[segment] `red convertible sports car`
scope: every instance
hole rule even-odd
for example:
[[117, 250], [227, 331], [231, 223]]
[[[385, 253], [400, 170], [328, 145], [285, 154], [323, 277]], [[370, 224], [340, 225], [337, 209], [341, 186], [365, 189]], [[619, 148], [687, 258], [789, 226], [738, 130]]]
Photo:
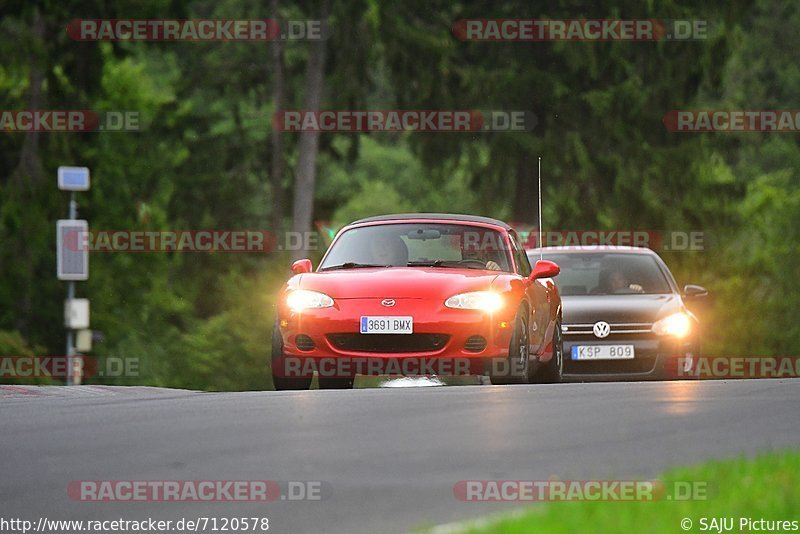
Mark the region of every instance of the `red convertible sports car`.
[[318, 373], [320, 388], [351, 388], [356, 374], [379, 375], [488, 375], [494, 384], [560, 381], [563, 368], [560, 295], [551, 278], [559, 273], [559, 267], [551, 261], [537, 261], [533, 269], [512, 227], [496, 219], [474, 216], [443, 214], [404, 214], [373, 217], [356, 221], [339, 231], [315, 272], [309, 259], [299, 260], [291, 266], [295, 275], [284, 285], [279, 296], [272, 348], [272, 375], [276, 389], [309, 389], [314, 373]]

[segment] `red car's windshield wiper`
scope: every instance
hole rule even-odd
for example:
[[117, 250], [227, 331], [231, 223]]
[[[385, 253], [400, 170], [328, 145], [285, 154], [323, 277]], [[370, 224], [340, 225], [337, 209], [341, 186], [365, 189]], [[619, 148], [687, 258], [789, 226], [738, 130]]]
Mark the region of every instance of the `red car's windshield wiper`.
[[461, 268], [467, 268], [480, 269], [480, 267], [472, 266], [460, 262], [456, 260], [445, 260], [439, 259], [432, 261], [412, 261], [407, 264], [410, 267], [438, 267]]
[[350, 262], [346, 262], [341, 264], [332, 266], [322, 267], [318, 270], [323, 271], [341, 269], [369, 268], [384, 267], [392, 267], [388, 265], [369, 264], [365, 263]]

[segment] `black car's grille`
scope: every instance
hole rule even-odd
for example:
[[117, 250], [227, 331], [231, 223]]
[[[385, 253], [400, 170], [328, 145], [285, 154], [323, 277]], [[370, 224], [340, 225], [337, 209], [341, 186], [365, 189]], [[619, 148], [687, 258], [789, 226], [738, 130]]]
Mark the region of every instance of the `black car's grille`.
[[328, 334], [328, 339], [335, 348], [346, 351], [376, 353], [434, 352], [443, 348], [449, 339], [450, 335], [440, 334], [419, 333], [409, 334], [373, 334], [344, 333], [340, 334]]
[[299, 350], [306, 351], [310, 351], [315, 348], [315, 344], [309, 336], [302, 334], [296, 336], [295, 340], [295, 344]]
[[476, 335], [477, 336], [472, 336], [467, 339], [464, 345], [464, 350], [471, 352], [480, 352], [486, 348], [487, 341], [484, 337]]
[[[652, 329], [653, 323], [609, 323], [610, 329], [608, 337], [624, 335], [633, 335], [648, 334], [652, 333]], [[566, 336], [587, 337], [596, 338], [593, 331], [594, 323], [590, 324], [569, 324], [562, 326], [562, 333]]]

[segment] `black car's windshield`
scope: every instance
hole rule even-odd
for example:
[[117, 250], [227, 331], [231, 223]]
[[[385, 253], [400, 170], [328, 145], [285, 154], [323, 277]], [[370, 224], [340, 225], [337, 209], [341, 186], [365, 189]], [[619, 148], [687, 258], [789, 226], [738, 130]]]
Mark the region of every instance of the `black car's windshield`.
[[625, 294], [662, 294], [671, 292], [670, 286], [664, 274], [653, 257], [647, 254], [594, 252], [584, 253], [544, 253], [544, 259], [556, 262], [560, 268], [560, 274], [555, 280], [560, 292], [563, 296]]
[[513, 272], [512, 265], [505, 236], [500, 232], [489, 228], [458, 224], [434, 223], [394, 223], [354, 228], [346, 231], [336, 240], [320, 266], [320, 270], [332, 270], [340, 268], [356, 268], [363, 266], [405, 267], [410, 266], [446, 268], [465, 268]]

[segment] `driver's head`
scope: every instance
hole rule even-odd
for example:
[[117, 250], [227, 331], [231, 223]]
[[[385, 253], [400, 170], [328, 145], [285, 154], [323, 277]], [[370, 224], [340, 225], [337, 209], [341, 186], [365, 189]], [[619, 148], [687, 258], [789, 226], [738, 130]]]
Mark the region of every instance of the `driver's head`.
[[461, 251], [462, 259], [466, 260], [471, 259], [478, 260], [484, 262], [488, 260], [488, 255], [481, 245], [480, 236], [474, 232], [470, 233], [465, 231], [462, 241]]
[[379, 234], [373, 237], [370, 243], [370, 249], [373, 260], [373, 262], [380, 265], [405, 266], [408, 261], [408, 251], [407, 247], [401, 238], [396, 235]]
[[619, 270], [615, 270], [609, 274], [608, 283], [611, 290], [614, 291], [628, 287], [629, 283], [625, 275]]
[[472, 259], [481, 261], [486, 262], [487, 258], [487, 253], [479, 249], [465, 248], [462, 252], [462, 259]]

